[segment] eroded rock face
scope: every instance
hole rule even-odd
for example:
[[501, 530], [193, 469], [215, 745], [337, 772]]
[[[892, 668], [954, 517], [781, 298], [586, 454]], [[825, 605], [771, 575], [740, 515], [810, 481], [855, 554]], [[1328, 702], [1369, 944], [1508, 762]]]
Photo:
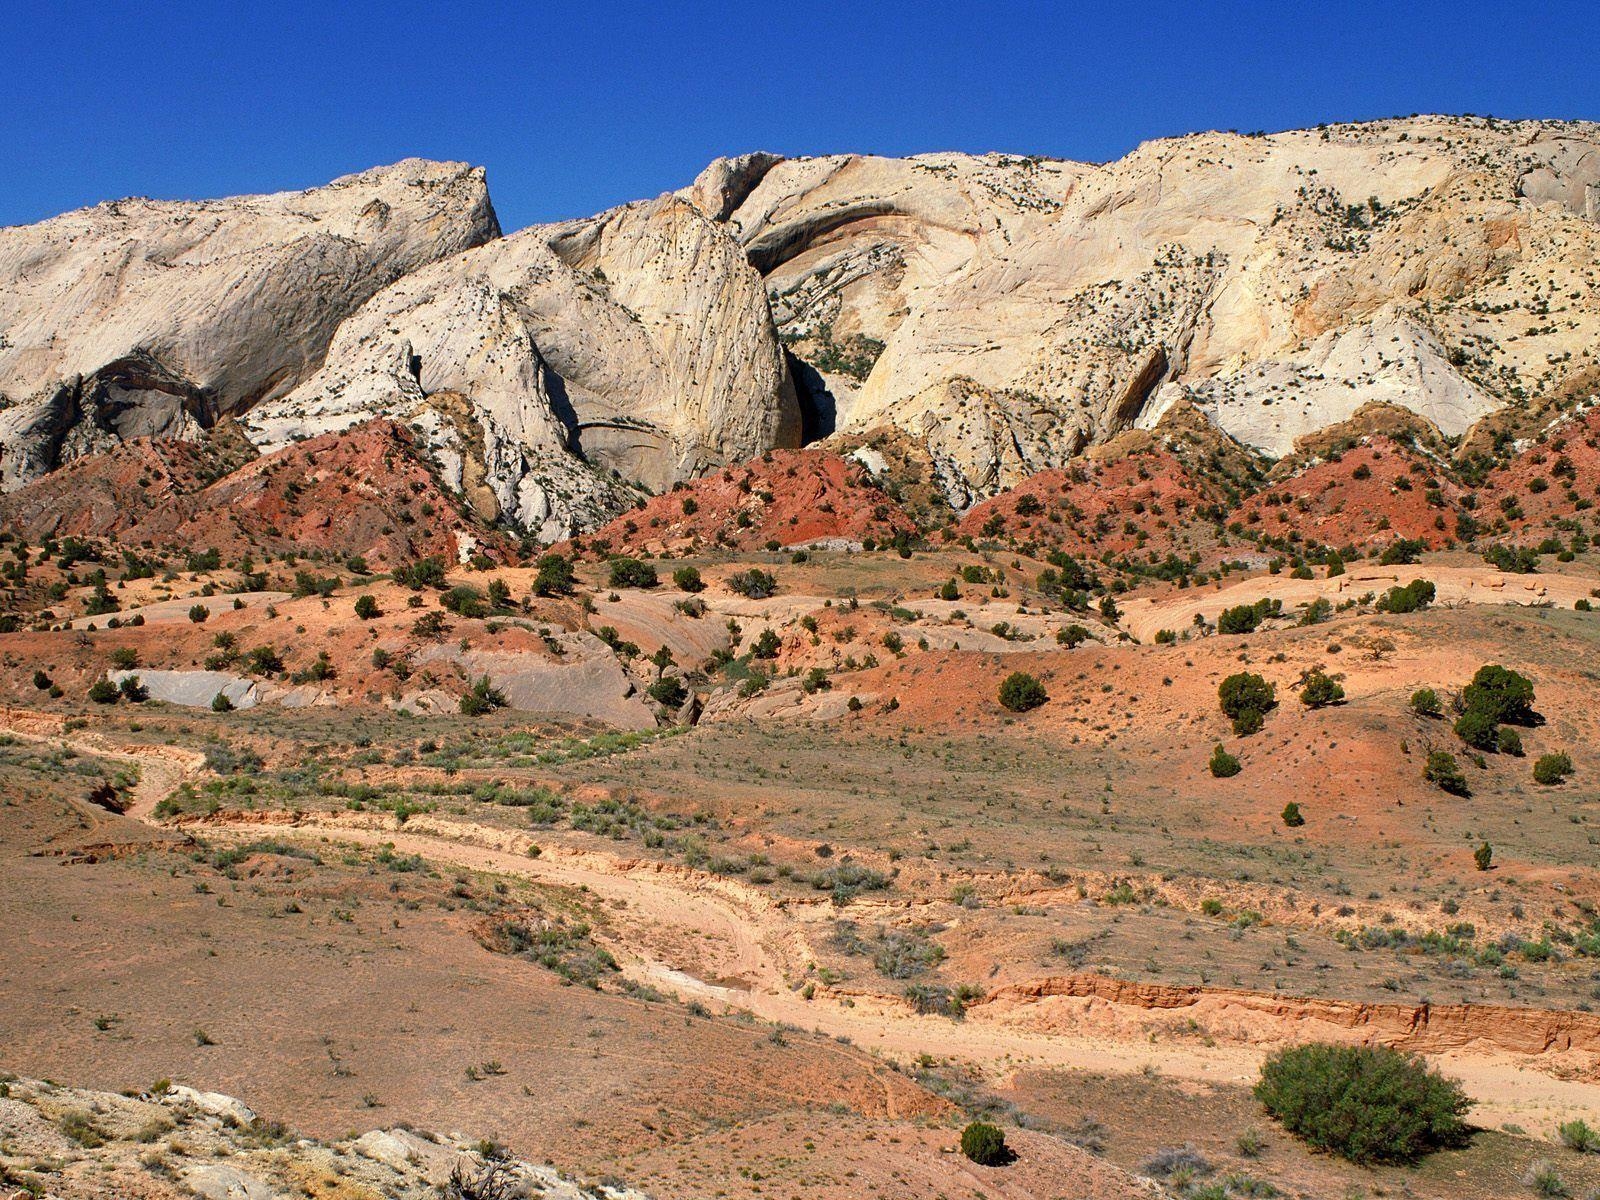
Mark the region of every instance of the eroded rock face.
[[548, 541], [590, 527], [633, 502], [624, 480], [654, 489], [801, 439], [799, 410], [760, 279], [725, 230], [684, 200], [664, 196], [583, 221], [533, 228], [412, 274], [381, 293], [341, 327], [322, 370], [287, 396], [255, 408], [244, 424], [263, 449], [354, 424], [379, 412], [421, 428], [453, 485], [466, 491], [491, 515], [505, 516]]
[[67, 461], [135, 436], [183, 437], [289, 390], [316, 370], [339, 323], [379, 289], [410, 271], [500, 235], [481, 168], [411, 159], [305, 191], [195, 203], [132, 199], [106, 203], [30, 226], [0, 229], [0, 485], [9, 490]]
[[1599, 126], [1426, 117], [1261, 136], [1206, 134], [1150, 143], [1104, 167], [1015, 156], [936, 154], [901, 160], [854, 156], [778, 161], [767, 155], [717, 161], [682, 195], [725, 223], [763, 275], [816, 431], [895, 425], [922, 439], [952, 501], [965, 505], [1135, 426], [1153, 427], [1160, 413], [1186, 397], [1227, 433], [1274, 456], [1375, 399], [1412, 409], [1454, 436], [1491, 410], [1552, 387], [1591, 356], [1600, 328]]

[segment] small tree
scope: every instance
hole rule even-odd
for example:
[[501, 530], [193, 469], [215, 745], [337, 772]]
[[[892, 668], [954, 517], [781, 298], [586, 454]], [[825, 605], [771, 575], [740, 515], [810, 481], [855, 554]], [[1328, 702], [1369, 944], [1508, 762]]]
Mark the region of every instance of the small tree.
[[142, 703], [148, 700], [149, 696], [148, 689], [137, 675], [124, 676], [117, 688], [120, 695], [131, 703]]
[[235, 706], [225, 692], [220, 691], [214, 696], [211, 706], [212, 711], [218, 713], [227, 713], [235, 710]]
[[1486, 840], [1475, 850], [1473, 855], [1476, 867], [1481, 872], [1486, 872], [1491, 868], [1493, 857], [1493, 851], [1491, 846]]
[[735, 574], [726, 581], [731, 590], [750, 599], [763, 599], [771, 597], [776, 591], [778, 586], [775, 577], [770, 573], [758, 568], [752, 568]]
[[761, 635], [757, 638], [752, 649], [753, 656], [760, 659], [775, 659], [781, 648], [781, 640], [773, 630], [769, 628], [762, 631]]
[[507, 700], [503, 692], [492, 686], [488, 676], [484, 675], [474, 682], [470, 690], [460, 698], [459, 707], [462, 714], [472, 716], [481, 715], [506, 706]]
[[1227, 751], [1219, 742], [1214, 748], [1208, 765], [1212, 776], [1219, 778], [1230, 778], [1240, 774], [1242, 767], [1239, 758]]
[[1535, 763], [1533, 769], [1533, 779], [1542, 785], [1554, 785], [1562, 783], [1573, 770], [1573, 764], [1568, 754], [1564, 752], [1555, 752], [1542, 755]]
[[1460, 769], [1454, 756], [1447, 751], [1431, 751], [1428, 756], [1423, 771], [1423, 778], [1448, 793], [1463, 796], [1467, 796], [1469, 790], [1466, 780]]
[[1423, 688], [1414, 692], [1410, 699], [1410, 707], [1419, 716], [1430, 718], [1435, 718], [1441, 715], [1443, 710], [1441, 702], [1435, 690], [1430, 688]]
[[94, 683], [88, 691], [88, 698], [93, 702], [100, 704], [113, 704], [117, 702], [121, 694], [117, 686], [107, 679], [102, 678]]
[[1453, 727], [1456, 734], [1467, 745], [1479, 750], [1492, 751], [1496, 749], [1498, 730], [1496, 719], [1487, 711], [1477, 708], [1469, 708], [1458, 717]]
[[1001, 706], [1012, 712], [1027, 712], [1044, 704], [1050, 699], [1044, 686], [1036, 677], [1021, 671], [1008, 675], [999, 686], [998, 697]]
[[1523, 748], [1520, 736], [1514, 728], [1505, 725], [1496, 731], [1495, 742], [1495, 752], [1508, 756], [1519, 757], [1523, 755]]
[[1336, 1153], [1356, 1163], [1410, 1162], [1437, 1148], [1460, 1143], [1468, 1131], [1463, 1119], [1471, 1104], [1459, 1085], [1430, 1070], [1421, 1059], [1384, 1047], [1312, 1044], [1284, 1049], [1266, 1059], [1254, 1095], [1287, 1130], [1319, 1149]]
[[680, 708], [687, 698], [687, 691], [681, 679], [676, 676], [662, 676], [649, 686], [647, 693], [652, 700], [668, 708], [675, 709]]
[[1538, 717], [1533, 708], [1535, 693], [1531, 681], [1517, 672], [1498, 665], [1485, 665], [1479, 669], [1462, 693], [1462, 701], [1468, 711], [1481, 711], [1496, 724], [1503, 723], [1526, 725], [1534, 724]]
[[611, 588], [651, 588], [657, 586], [659, 581], [656, 570], [652, 565], [630, 557], [622, 557], [612, 560], [609, 572], [608, 583]]
[[1292, 828], [1297, 828], [1305, 825], [1305, 819], [1296, 801], [1289, 801], [1282, 812], [1281, 818], [1285, 826]]
[[1306, 674], [1300, 694], [1301, 703], [1309, 708], [1319, 708], [1343, 702], [1346, 692], [1340, 683], [1320, 669], [1315, 669]]
[[971, 1161], [982, 1166], [1001, 1166], [1009, 1162], [1013, 1157], [1006, 1144], [1004, 1132], [995, 1125], [983, 1122], [972, 1122], [966, 1126], [961, 1135], [961, 1151]]
[[354, 604], [354, 613], [361, 621], [370, 621], [382, 615], [381, 611], [374, 597], [368, 593], [358, 596]]
[[546, 554], [537, 561], [537, 572], [534, 582], [534, 592], [541, 597], [552, 597], [570, 594], [573, 590], [574, 570], [570, 561], [562, 556], [555, 554]]
[[1219, 700], [1222, 711], [1232, 719], [1235, 732], [1241, 736], [1246, 736], [1259, 730], [1263, 726], [1265, 714], [1276, 706], [1275, 686], [1258, 674], [1243, 672], [1228, 676], [1219, 687]]
[[674, 585], [680, 590], [691, 594], [703, 591], [705, 586], [700, 573], [694, 566], [683, 566], [674, 571], [672, 577]]
[[204, 623], [211, 613], [206, 605], [197, 603], [191, 606], [188, 612], [188, 617], [191, 622], [197, 624]]

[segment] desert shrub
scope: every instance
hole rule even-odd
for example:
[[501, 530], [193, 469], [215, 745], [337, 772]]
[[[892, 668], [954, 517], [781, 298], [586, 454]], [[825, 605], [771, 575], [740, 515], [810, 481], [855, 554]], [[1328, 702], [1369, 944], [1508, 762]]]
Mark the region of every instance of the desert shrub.
[[669, 708], [678, 709], [687, 698], [687, 691], [681, 679], [675, 676], [663, 676], [649, 686], [648, 695], [652, 700]]
[[1462, 701], [1467, 710], [1476, 710], [1485, 713], [1496, 723], [1532, 725], [1539, 719], [1533, 708], [1535, 692], [1531, 681], [1516, 671], [1497, 665], [1486, 665], [1479, 668], [1472, 680], [1462, 692]]
[[697, 568], [690, 566], [685, 566], [677, 569], [673, 572], [672, 579], [674, 584], [679, 590], [689, 593], [697, 593], [705, 589], [705, 585]]
[[191, 622], [197, 624], [205, 622], [210, 615], [210, 611], [206, 605], [197, 603], [191, 606], [188, 612], [188, 617]]
[[1179, 1147], [1168, 1147], [1160, 1149], [1145, 1162], [1142, 1169], [1145, 1174], [1157, 1178], [1191, 1180], [1211, 1173], [1216, 1168], [1192, 1144]]
[[1580, 1118], [1559, 1125], [1558, 1134], [1563, 1145], [1580, 1153], [1593, 1153], [1600, 1154], [1600, 1134]]
[[552, 597], [570, 594], [573, 590], [574, 582], [574, 568], [569, 560], [558, 554], [547, 554], [538, 559], [533, 589], [539, 597]]
[[459, 707], [461, 713], [470, 716], [481, 715], [506, 706], [507, 700], [503, 692], [493, 686], [488, 676], [484, 675], [474, 682], [470, 689], [460, 698]]
[[1292, 828], [1297, 828], [1305, 825], [1305, 819], [1297, 802], [1289, 800], [1281, 814], [1281, 818], [1285, 826]]
[[1240, 761], [1236, 756], [1227, 751], [1219, 742], [1214, 749], [1208, 764], [1212, 775], [1218, 778], [1230, 778], [1239, 774], [1242, 769]]
[[1435, 690], [1430, 688], [1423, 688], [1414, 692], [1409, 701], [1411, 709], [1419, 716], [1428, 717], [1436, 717], [1442, 714], [1443, 706]]
[[120, 697], [119, 688], [109, 680], [102, 678], [94, 683], [88, 691], [88, 698], [93, 702], [101, 704], [115, 704]]
[[354, 613], [361, 620], [366, 621], [374, 619], [382, 615], [378, 605], [374, 597], [367, 593], [357, 597], [354, 606]]
[[609, 569], [608, 586], [615, 588], [652, 588], [658, 585], [658, 577], [654, 566], [631, 557], [620, 557], [611, 561]]
[[1431, 581], [1424, 579], [1417, 579], [1406, 585], [1393, 587], [1378, 600], [1375, 606], [1378, 611], [1400, 614], [1410, 613], [1422, 610], [1432, 603], [1436, 596], [1436, 587]]
[[225, 692], [219, 691], [214, 697], [211, 703], [212, 712], [225, 713], [233, 711], [235, 706]]
[[1498, 729], [1495, 738], [1495, 752], [1505, 755], [1519, 757], [1523, 755], [1523, 749], [1520, 736], [1514, 728], [1508, 726]]
[[1468, 794], [1468, 784], [1453, 755], [1445, 751], [1431, 751], [1428, 756], [1423, 771], [1423, 778], [1448, 793], [1464, 796]]
[[1380, 564], [1385, 566], [1394, 565], [1407, 565], [1416, 563], [1427, 545], [1420, 539], [1399, 539], [1384, 549], [1379, 558]]
[[443, 593], [440, 599], [441, 606], [452, 613], [468, 619], [480, 619], [487, 615], [488, 609], [483, 594], [475, 588], [468, 585], [458, 585]]
[[1485, 872], [1489, 870], [1492, 864], [1493, 852], [1491, 845], [1485, 841], [1474, 852], [1474, 861], [1477, 869], [1481, 872]]
[[1522, 1177], [1522, 1183], [1538, 1196], [1551, 1200], [1566, 1200], [1573, 1194], [1553, 1163], [1547, 1160], [1539, 1160], [1530, 1165]]
[[752, 599], [765, 599], [776, 593], [777, 581], [772, 574], [758, 568], [751, 568], [745, 571], [736, 573], [728, 579], [728, 585], [734, 592]]
[[774, 630], [769, 628], [762, 631], [761, 635], [757, 638], [752, 648], [752, 653], [755, 658], [768, 660], [776, 658], [781, 649], [781, 640]]
[[984, 1166], [999, 1166], [1011, 1161], [1012, 1155], [1007, 1146], [1003, 1131], [996, 1126], [985, 1122], [972, 1122], [966, 1126], [961, 1135], [961, 1150], [964, 1156], [974, 1163]]
[[1219, 687], [1219, 702], [1223, 713], [1232, 719], [1235, 732], [1244, 737], [1257, 731], [1263, 726], [1265, 714], [1276, 706], [1276, 687], [1257, 674], [1242, 671], [1227, 677]]
[[123, 678], [117, 688], [122, 697], [132, 703], [142, 703], [148, 700], [149, 696], [148, 689], [137, 675], [131, 675]]
[[1555, 752], [1542, 755], [1535, 763], [1532, 771], [1534, 780], [1543, 785], [1553, 785], [1561, 783], [1574, 769], [1569, 755], [1564, 752]]
[[267, 645], [253, 647], [246, 655], [246, 669], [249, 673], [264, 675], [279, 673], [284, 669], [282, 659], [274, 647]]
[[442, 560], [437, 557], [428, 557], [395, 569], [391, 574], [393, 581], [413, 590], [418, 590], [430, 586], [442, 586], [445, 580], [445, 568]]
[[1084, 625], [1073, 623], [1057, 631], [1056, 638], [1058, 643], [1072, 649], [1088, 640], [1090, 636], [1089, 630]]
[[1335, 1153], [1357, 1163], [1410, 1162], [1437, 1148], [1460, 1143], [1467, 1131], [1463, 1118], [1471, 1104], [1458, 1084], [1428, 1069], [1421, 1059], [1384, 1047], [1312, 1044], [1283, 1049], [1265, 1060], [1254, 1095], [1287, 1130], [1319, 1149]]
[[1302, 704], [1309, 708], [1318, 708], [1338, 703], [1345, 699], [1345, 691], [1341, 684], [1321, 670], [1317, 669], [1307, 673], [1304, 679], [1300, 697]]
[[1044, 685], [1032, 675], [1024, 672], [1013, 672], [1004, 679], [998, 689], [999, 703], [1008, 710], [1014, 712], [1026, 712], [1045, 704], [1049, 698]]
[[1496, 750], [1498, 726], [1493, 717], [1481, 709], [1470, 708], [1459, 716], [1454, 726], [1454, 731], [1465, 744], [1479, 750], [1490, 751]]
[[1538, 568], [1538, 552], [1530, 548], [1496, 544], [1483, 553], [1484, 561], [1504, 572], [1521, 574], [1536, 573]]
[[1217, 625], [1218, 632], [1224, 634], [1243, 634], [1255, 631], [1266, 618], [1277, 615], [1281, 610], [1281, 601], [1264, 599], [1250, 605], [1238, 605], [1226, 609], [1218, 616]]

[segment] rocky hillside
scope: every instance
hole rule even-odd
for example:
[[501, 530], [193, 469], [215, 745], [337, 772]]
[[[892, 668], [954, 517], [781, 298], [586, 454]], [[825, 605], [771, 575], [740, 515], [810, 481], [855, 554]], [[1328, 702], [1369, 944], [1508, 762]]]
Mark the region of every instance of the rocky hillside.
[[289, 1195], [406, 1200], [455, 1200], [536, 1195], [554, 1200], [645, 1200], [644, 1194], [616, 1183], [584, 1184], [553, 1168], [514, 1160], [492, 1141], [440, 1136], [408, 1128], [377, 1129], [333, 1143], [302, 1138], [278, 1122], [263, 1119], [236, 1098], [161, 1082], [151, 1092], [123, 1095], [62, 1087], [0, 1075], [0, 1184], [6, 1194], [74, 1200], [113, 1196], [134, 1200], [268, 1200]]
[[217, 421], [287, 392], [318, 368], [338, 325], [375, 292], [418, 268], [500, 236], [481, 168], [410, 160], [305, 191], [190, 204], [137, 199], [109, 202], [32, 226], [0, 229], [0, 484], [9, 490], [66, 462], [136, 436], [191, 438]]
[[10, 492], [63, 464], [137, 437], [194, 439], [227, 415], [267, 454], [383, 416], [408, 427], [441, 479], [479, 518], [551, 541], [595, 529], [654, 494], [774, 449], [888, 433], [921, 456], [929, 482], [957, 512], [1136, 429], [1164, 438], [1202, 418], [1238, 453], [1276, 458], [1374, 403], [1414, 414], [1445, 453], [1471, 429], [1582, 402], [1593, 391], [1600, 324], [1600, 128], [1588, 123], [1417, 117], [1265, 135], [1206, 134], [1149, 143], [1105, 166], [999, 154], [787, 159], [765, 153], [714, 162], [688, 189], [588, 218], [499, 236], [481, 170], [411, 161], [299, 193], [192, 204], [123, 201], [0, 233], [0, 485]]

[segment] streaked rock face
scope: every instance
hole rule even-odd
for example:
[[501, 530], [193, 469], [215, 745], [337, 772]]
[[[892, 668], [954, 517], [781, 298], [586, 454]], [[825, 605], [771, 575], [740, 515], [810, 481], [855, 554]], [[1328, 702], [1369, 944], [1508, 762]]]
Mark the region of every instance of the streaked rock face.
[[797, 357], [802, 397], [822, 430], [894, 424], [923, 439], [953, 500], [965, 504], [1189, 400], [1228, 433], [1274, 456], [1373, 399], [1409, 407], [1455, 436], [1484, 414], [1550, 388], [1593, 355], [1600, 324], [1597, 282], [1600, 129], [1591, 124], [1417, 118], [1254, 137], [1212, 133], [1152, 143], [1107, 166], [1002, 156], [926, 155], [904, 160], [852, 156], [782, 161], [762, 155], [716, 162], [683, 195], [724, 221], [765, 277], [779, 329]]
[[578, 222], [533, 228], [416, 272], [378, 295], [340, 329], [323, 369], [290, 395], [256, 408], [244, 423], [263, 449], [344, 427], [381, 412], [423, 428], [453, 485], [476, 494], [489, 515], [505, 515], [549, 541], [597, 523], [632, 500], [617, 480], [635, 481], [655, 490], [772, 447], [799, 445], [800, 414], [760, 278], [724, 229], [681, 199], [661, 197]]
[[1600, 366], [1600, 126], [1425, 117], [1260, 136], [1205, 134], [1151, 143], [1106, 166], [997, 155], [718, 159], [682, 192], [501, 239], [480, 170], [413, 160], [298, 193], [191, 204], [123, 200], [0, 235], [0, 485], [7, 489], [130, 436], [187, 437], [232, 415], [264, 451], [386, 415], [412, 426], [446, 481], [485, 518], [503, 520], [548, 541], [594, 527], [650, 492], [773, 448], [885, 425], [908, 432], [925, 450], [950, 501], [963, 507], [1181, 406], [1270, 456], [1376, 400], [1411, 410], [1453, 438], [1494, 410], [1557, 392]]

